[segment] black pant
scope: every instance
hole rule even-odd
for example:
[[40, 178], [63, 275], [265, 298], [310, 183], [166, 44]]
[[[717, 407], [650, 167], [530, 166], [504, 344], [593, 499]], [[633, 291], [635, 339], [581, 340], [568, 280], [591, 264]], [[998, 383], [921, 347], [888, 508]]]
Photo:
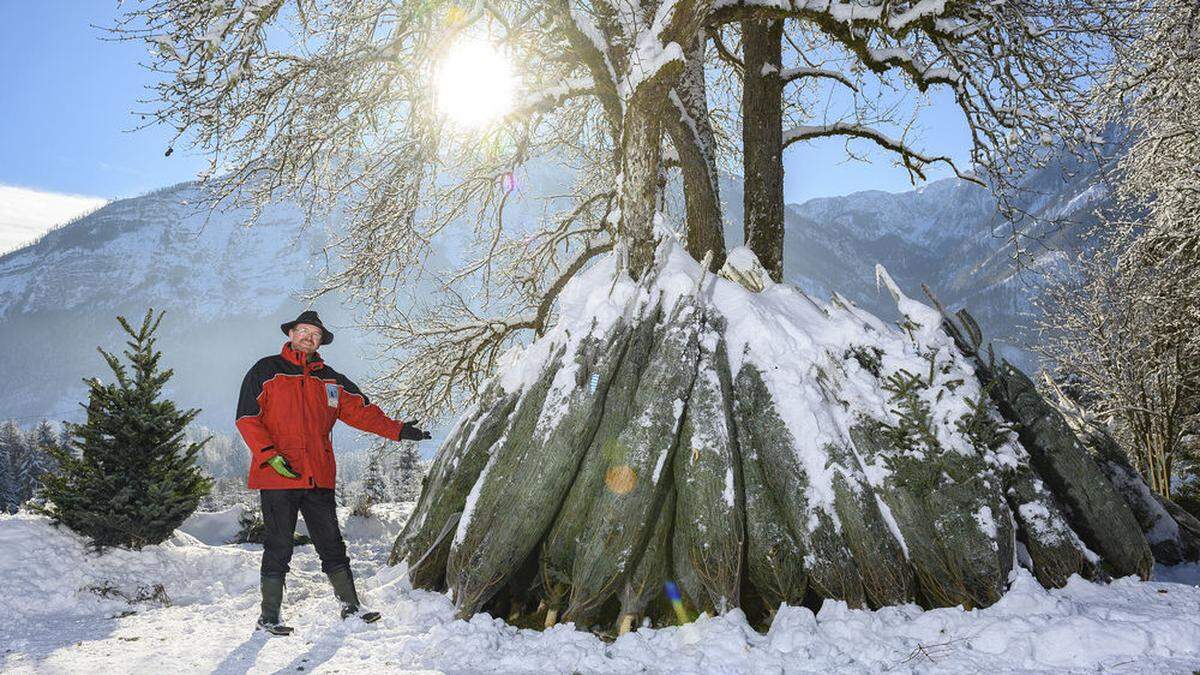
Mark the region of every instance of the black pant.
[[302, 514], [314, 546], [320, 558], [322, 570], [327, 573], [349, 567], [349, 560], [337, 520], [334, 490], [326, 488], [311, 488], [307, 489], [269, 489], [259, 490], [264, 524], [264, 548], [261, 566], [261, 575], [281, 577], [288, 573], [293, 550], [293, 539], [298, 512]]

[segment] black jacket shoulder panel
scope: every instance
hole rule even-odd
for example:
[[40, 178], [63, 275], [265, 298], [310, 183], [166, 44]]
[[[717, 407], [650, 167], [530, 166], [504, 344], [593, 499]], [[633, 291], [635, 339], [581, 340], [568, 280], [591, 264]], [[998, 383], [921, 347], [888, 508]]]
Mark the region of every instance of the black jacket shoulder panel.
[[369, 399], [359, 388], [356, 384], [347, 377], [326, 364], [322, 369], [321, 375], [322, 379], [332, 380], [343, 387], [346, 392], [362, 397], [364, 407], [371, 404]]
[[300, 369], [287, 361], [281, 355], [270, 355], [260, 359], [251, 366], [244, 378], [241, 386], [235, 419], [247, 416], [254, 416], [260, 414], [261, 410], [258, 402], [258, 398], [262, 392], [264, 384], [278, 374], [299, 374]]

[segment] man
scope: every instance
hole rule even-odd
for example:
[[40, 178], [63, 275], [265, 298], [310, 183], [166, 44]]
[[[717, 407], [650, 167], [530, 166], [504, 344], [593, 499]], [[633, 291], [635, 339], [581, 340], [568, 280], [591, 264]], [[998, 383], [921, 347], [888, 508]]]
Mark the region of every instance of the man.
[[356, 615], [369, 624], [380, 619], [380, 613], [361, 611], [344, 543], [337, 523], [334, 494], [337, 467], [329, 433], [337, 420], [392, 440], [422, 440], [431, 436], [416, 426], [417, 420], [402, 422], [389, 418], [377, 405], [372, 404], [353, 382], [323, 363], [316, 347], [331, 344], [334, 335], [324, 327], [316, 311], [303, 311], [296, 320], [280, 325], [289, 340], [278, 355], [266, 356], [253, 365], [242, 382], [235, 423], [252, 454], [247, 487], [259, 490], [265, 531], [260, 577], [262, 594], [261, 614], [256, 626], [276, 635], [289, 635], [293, 629], [281, 623], [279, 614], [298, 512], [302, 514], [315, 548], [341, 607], [342, 619]]

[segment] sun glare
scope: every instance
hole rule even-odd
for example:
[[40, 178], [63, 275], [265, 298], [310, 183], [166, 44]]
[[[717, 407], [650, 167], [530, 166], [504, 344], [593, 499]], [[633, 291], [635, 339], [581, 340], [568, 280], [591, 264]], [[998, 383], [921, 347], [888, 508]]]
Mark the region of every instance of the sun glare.
[[504, 55], [491, 46], [480, 42], [470, 42], [453, 46], [440, 67], [438, 78], [438, 97], [440, 110], [461, 126], [472, 128], [479, 127], [497, 119], [509, 111], [512, 105], [514, 81], [510, 66]]

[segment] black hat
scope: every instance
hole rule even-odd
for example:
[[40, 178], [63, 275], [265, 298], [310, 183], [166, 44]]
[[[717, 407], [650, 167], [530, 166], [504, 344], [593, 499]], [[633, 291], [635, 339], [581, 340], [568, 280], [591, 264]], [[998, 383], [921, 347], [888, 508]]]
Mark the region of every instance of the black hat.
[[316, 326], [322, 329], [323, 334], [322, 336], [321, 345], [328, 345], [333, 341], [334, 335], [322, 323], [316, 311], [306, 310], [301, 313], [295, 320], [281, 324], [281, 330], [286, 336], [296, 324], [303, 323]]

